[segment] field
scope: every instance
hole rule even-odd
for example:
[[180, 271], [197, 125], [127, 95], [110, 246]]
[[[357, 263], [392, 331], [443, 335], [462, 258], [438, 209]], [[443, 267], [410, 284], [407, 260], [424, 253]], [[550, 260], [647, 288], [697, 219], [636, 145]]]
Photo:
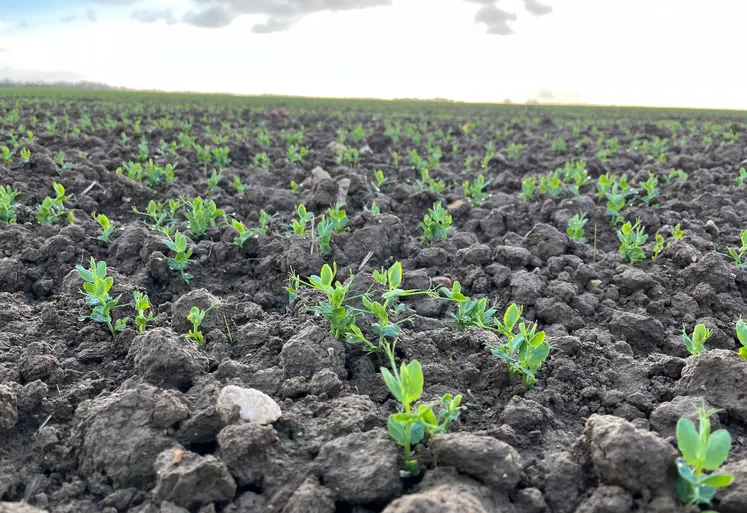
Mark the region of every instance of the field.
[[343, 100], [11, 89], [0, 93], [0, 454], [0, 512], [445, 513], [666, 513], [747, 511], [747, 325], [747, 192], [745, 112], [464, 104], [442, 102]]

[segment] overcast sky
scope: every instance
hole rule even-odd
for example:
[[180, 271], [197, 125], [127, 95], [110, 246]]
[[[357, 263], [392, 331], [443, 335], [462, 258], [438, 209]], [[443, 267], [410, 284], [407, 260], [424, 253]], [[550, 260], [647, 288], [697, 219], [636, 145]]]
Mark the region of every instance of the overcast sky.
[[743, 24], [747, 16], [747, 2], [731, 0], [517, 0], [0, 0], [0, 77], [21, 80], [90, 80], [136, 88], [255, 94], [263, 93], [330, 96], [450, 98], [471, 101], [521, 101], [537, 97], [540, 101], [737, 108], [747, 109], [747, 68], [744, 64]]

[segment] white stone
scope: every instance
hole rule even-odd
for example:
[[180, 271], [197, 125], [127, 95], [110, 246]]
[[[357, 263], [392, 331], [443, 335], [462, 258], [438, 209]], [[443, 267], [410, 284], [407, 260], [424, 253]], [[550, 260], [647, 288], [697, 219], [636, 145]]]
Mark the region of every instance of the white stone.
[[238, 421], [255, 422], [261, 424], [270, 424], [280, 418], [282, 414], [280, 407], [270, 396], [258, 390], [230, 385], [223, 388], [218, 397], [216, 408], [224, 424], [228, 425]]

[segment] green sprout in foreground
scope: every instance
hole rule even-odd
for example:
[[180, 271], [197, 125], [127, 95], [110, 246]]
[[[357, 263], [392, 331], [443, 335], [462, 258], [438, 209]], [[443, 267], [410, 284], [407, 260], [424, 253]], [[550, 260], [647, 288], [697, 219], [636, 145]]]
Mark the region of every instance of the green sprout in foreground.
[[102, 261], [98, 262], [91, 256], [90, 269], [85, 269], [82, 265], [77, 265], [76, 269], [80, 277], [84, 280], [83, 288], [80, 292], [84, 295], [86, 304], [93, 307], [90, 315], [80, 316], [78, 320], [91, 319], [97, 322], [105, 323], [113, 337], [125, 329], [128, 318], [122, 318], [112, 324], [113, 320], [111, 314], [113, 308], [117, 307], [122, 295], [112, 298], [109, 293], [113, 285], [113, 277], [106, 277], [107, 271], [106, 262]]
[[447, 239], [451, 229], [452, 217], [442, 205], [441, 202], [436, 202], [424, 217], [419, 227], [424, 231], [420, 241], [429, 246], [438, 241]]
[[196, 306], [192, 306], [186, 318], [192, 323], [192, 327], [187, 334], [187, 338], [194, 341], [200, 345], [204, 345], [204, 337], [202, 333], [199, 329], [204, 318], [207, 313], [214, 308], [218, 304], [214, 303], [207, 309], [203, 310]]
[[576, 214], [569, 219], [567, 229], [566, 231], [568, 235], [572, 240], [580, 242], [584, 242], [584, 227], [588, 220], [583, 212], [582, 214]]
[[641, 220], [637, 219], [634, 225], [627, 221], [617, 233], [620, 243], [619, 253], [631, 264], [641, 260], [645, 260], [646, 256], [643, 247], [649, 236], [644, 232], [644, 228], [641, 224]]
[[145, 311], [151, 309], [151, 305], [147, 294], [144, 294], [138, 291], [133, 291], [133, 298], [132, 307], [136, 310], [137, 314], [135, 321], [138, 328], [138, 333], [144, 333], [147, 323], [152, 321], [154, 318], [152, 311], [146, 316]]
[[15, 210], [16, 198], [21, 194], [20, 190], [13, 189], [11, 186], [6, 186], [0, 185], [0, 219], [6, 223], [11, 224], [16, 222], [16, 215]]
[[94, 220], [98, 223], [101, 229], [101, 233], [95, 238], [107, 244], [108, 244], [112, 235], [115, 231], [115, 227], [110, 221], [104, 214], [95, 214], [95, 212], [92, 216]]
[[168, 266], [172, 269], [178, 271], [185, 282], [189, 283], [193, 277], [191, 274], [185, 272], [188, 268], [193, 250], [187, 247], [187, 237], [177, 231], [173, 240], [169, 236], [163, 241], [175, 255], [174, 257], [168, 257]]
[[676, 486], [676, 491], [679, 498], [687, 504], [702, 504], [709, 505], [715, 494], [717, 489], [727, 487], [733, 482], [734, 478], [732, 474], [720, 473], [705, 474], [706, 471], [713, 471], [719, 468], [727, 459], [731, 446], [731, 436], [726, 430], [722, 429], [712, 432], [709, 417], [719, 410], [708, 411], [701, 405], [698, 410], [699, 426], [698, 430], [690, 419], [680, 418], [677, 423], [676, 430], [676, 438], [679, 450], [683, 456], [677, 460], [678, 479]]
[[691, 355], [696, 355], [705, 350], [704, 343], [711, 337], [712, 333], [703, 323], [696, 325], [691, 336], [688, 336], [684, 326], [682, 332], [682, 339], [686, 348]]

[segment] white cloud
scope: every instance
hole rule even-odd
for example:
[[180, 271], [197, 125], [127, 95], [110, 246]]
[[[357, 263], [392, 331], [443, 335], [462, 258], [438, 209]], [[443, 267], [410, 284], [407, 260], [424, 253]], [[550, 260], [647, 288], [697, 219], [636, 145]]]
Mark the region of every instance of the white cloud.
[[[510, 21], [511, 36], [490, 35], [485, 27], [474, 23], [476, 13], [491, 1], [393, 0], [393, 6], [341, 12], [322, 12], [303, 17], [285, 32], [252, 35], [251, 28], [268, 20], [262, 15], [244, 15], [221, 29], [203, 29], [182, 24], [145, 24], [126, 19], [134, 8], [130, 6], [116, 19], [101, 9], [96, 23], [81, 16], [69, 26], [45, 26], [0, 37], [0, 47], [9, 51], [0, 55], [0, 66], [44, 72], [68, 71], [87, 79], [131, 87], [260, 94], [267, 93], [324, 96], [403, 97], [441, 97], [474, 101], [525, 100], [543, 90], [551, 91], [555, 101], [585, 101], [601, 103], [747, 108], [747, 99], [740, 90], [747, 79], [747, 70], [734, 64], [741, 62], [741, 20], [747, 18], [747, 5], [717, 0], [705, 6], [672, 0], [630, 0], [612, 3], [595, 0], [502, 0], [496, 4], [507, 13], [515, 13], [515, 21]], [[177, 19], [193, 7], [185, 0], [142, 0], [136, 8], [172, 9]], [[537, 5], [552, 6], [552, 12], [538, 17], [525, 9], [530, 3], [538, 14]]]

